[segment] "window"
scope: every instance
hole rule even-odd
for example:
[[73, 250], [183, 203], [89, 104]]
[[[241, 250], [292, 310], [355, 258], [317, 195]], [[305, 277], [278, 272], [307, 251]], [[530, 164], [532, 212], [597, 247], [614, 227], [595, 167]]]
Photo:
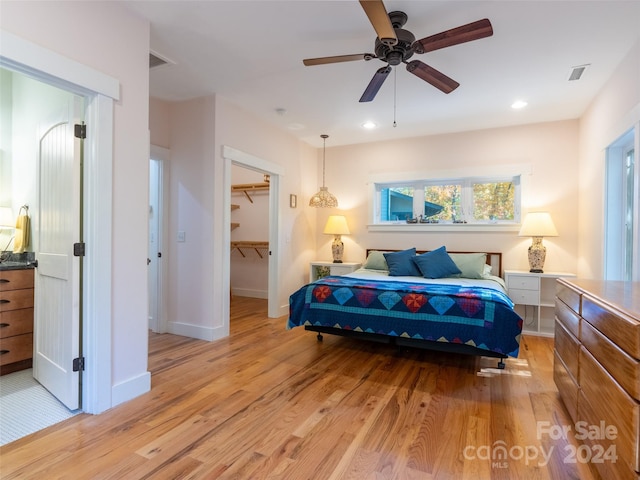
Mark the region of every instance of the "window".
[[634, 148], [634, 131], [631, 130], [607, 148], [605, 204], [605, 222], [604, 243], [605, 247], [604, 262], [604, 279], [609, 280], [624, 280], [629, 281], [638, 280], [640, 273], [640, 260], [638, 256], [638, 240], [640, 229], [637, 223], [636, 200], [638, 193], [636, 187], [640, 173], [635, 167], [636, 155]]
[[520, 223], [520, 175], [506, 177], [488, 178], [478, 178], [474, 177], [442, 180], [422, 180], [410, 182], [375, 183], [375, 191], [377, 208], [374, 212], [374, 224], [405, 222], [412, 219], [424, 223], [468, 223], [473, 224]]

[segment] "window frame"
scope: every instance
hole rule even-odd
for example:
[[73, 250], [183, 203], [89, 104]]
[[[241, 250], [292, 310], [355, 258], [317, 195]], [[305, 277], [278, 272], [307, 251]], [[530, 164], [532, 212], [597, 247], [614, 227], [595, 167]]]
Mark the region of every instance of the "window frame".
[[[522, 169], [509, 168], [504, 171], [493, 171], [486, 175], [449, 175], [445, 176], [405, 174], [394, 175], [395, 179], [381, 176], [372, 177], [369, 184], [371, 188], [369, 199], [371, 203], [369, 231], [384, 231], [388, 229], [395, 231], [408, 227], [412, 230], [419, 228], [423, 230], [434, 229], [440, 231], [452, 228], [457, 230], [464, 229], [468, 230], [509, 231], [518, 230], [521, 222], [522, 200], [525, 174]], [[451, 221], [442, 221], [435, 223], [408, 224], [405, 219], [381, 221], [381, 191], [386, 188], [403, 187], [410, 187], [414, 189], [413, 206], [413, 212], [422, 211], [424, 207], [423, 195], [415, 195], [415, 192], [423, 192], [426, 186], [441, 185], [450, 185], [459, 183], [462, 187], [461, 197], [462, 223], [455, 223]], [[496, 183], [505, 181], [513, 182], [515, 187], [514, 198], [514, 220], [477, 220], [473, 218], [473, 185], [477, 183]], [[413, 180], [406, 179], [412, 176]]]

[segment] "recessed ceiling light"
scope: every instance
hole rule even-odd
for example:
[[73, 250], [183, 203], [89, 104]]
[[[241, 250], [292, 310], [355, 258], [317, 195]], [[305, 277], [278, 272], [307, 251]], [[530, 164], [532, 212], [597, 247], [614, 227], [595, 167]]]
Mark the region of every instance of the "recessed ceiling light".
[[511, 108], [516, 109], [521, 109], [527, 106], [528, 104], [526, 101], [522, 100], [516, 100], [511, 106]]
[[377, 127], [377, 125], [376, 123], [371, 121], [366, 121], [368, 122], [364, 122], [361, 126], [366, 129], [373, 129]]

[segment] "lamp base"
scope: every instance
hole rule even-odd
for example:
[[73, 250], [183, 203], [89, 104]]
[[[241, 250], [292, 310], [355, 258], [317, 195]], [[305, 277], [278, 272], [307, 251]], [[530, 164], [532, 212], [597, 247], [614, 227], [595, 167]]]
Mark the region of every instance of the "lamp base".
[[532, 237], [532, 245], [528, 249], [528, 258], [530, 269], [530, 273], [543, 273], [543, 267], [546, 255], [546, 248], [542, 244], [542, 237]]
[[334, 240], [332, 244], [333, 263], [343, 263], [342, 260], [344, 249], [344, 245], [341, 239], [341, 235], [335, 235]]

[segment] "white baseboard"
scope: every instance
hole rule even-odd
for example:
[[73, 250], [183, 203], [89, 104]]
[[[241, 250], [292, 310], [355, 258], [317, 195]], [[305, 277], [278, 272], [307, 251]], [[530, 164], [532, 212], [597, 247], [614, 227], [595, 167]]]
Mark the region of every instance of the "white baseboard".
[[151, 390], [151, 377], [150, 372], [144, 372], [143, 374], [115, 385], [112, 388], [112, 407], [113, 407], [137, 397]]
[[167, 332], [173, 334], [209, 341], [216, 340], [228, 336], [228, 332], [225, 332], [224, 326], [214, 327], [215, 328], [178, 322], [169, 322]]
[[232, 296], [247, 297], [264, 299], [268, 299], [268, 291], [263, 290], [247, 289], [232, 287]]

